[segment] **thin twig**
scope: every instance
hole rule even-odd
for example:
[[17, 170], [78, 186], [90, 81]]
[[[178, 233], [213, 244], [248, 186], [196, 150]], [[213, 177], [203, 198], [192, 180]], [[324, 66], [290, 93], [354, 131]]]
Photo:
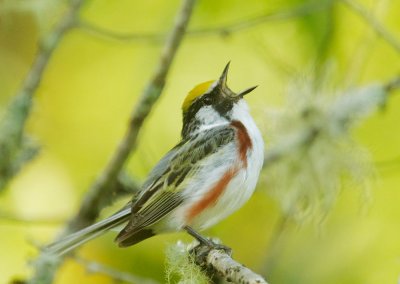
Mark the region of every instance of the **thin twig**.
[[51, 57], [61, 40], [64, 35], [69, 29], [73, 27], [84, 1], [82, 0], [71, 0], [68, 12], [63, 16], [58, 24], [52, 33], [47, 36], [44, 41], [40, 43], [39, 48], [39, 52], [33, 64], [31, 69], [26, 78], [23, 85], [20, 95], [24, 94], [25, 95], [32, 96], [36, 90], [40, 82], [47, 65]]
[[89, 273], [102, 274], [107, 276], [116, 281], [123, 281], [129, 283], [136, 284], [140, 283], [147, 284], [160, 284], [157, 281], [149, 279], [134, 275], [130, 273], [123, 272], [111, 267], [94, 261], [90, 261], [79, 257], [74, 257], [74, 260], [84, 266]]
[[231, 256], [227, 251], [223, 249], [219, 249], [211, 247], [205, 244], [200, 244], [195, 247], [192, 250], [196, 264], [200, 265], [202, 267], [208, 272], [208, 271], [212, 274], [216, 273], [225, 280], [229, 282], [237, 283], [260, 284], [267, 284], [266, 280], [261, 276], [251, 270], [243, 265], [234, 260]]
[[[143, 92], [137, 105], [133, 110], [130, 119], [128, 130], [105, 168], [91, 187], [85, 197], [76, 216], [69, 222], [64, 231], [59, 237], [60, 238], [91, 224], [98, 216], [101, 209], [110, 203], [116, 186], [117, 178], [130, 154], [136, 148], [138, 135], [144, 121], [150, 112], [154, 104], [160, 96], [165, 84], [166, 77], [176, 53], [185, 33], [195, 2], [195, 0], [183, 0], [181, 7], [177, 15], [175, 24], [170, 35], [167, 39], [157, 67], [147, 86]], [[49, 259], [45, 254], [41, 254], [35, 262], [36, 273], [29, 283], [39, 283], [43, 284], [52, 283], [56, 269], [63, 262], [63, 257], [56, 257]]]
[[[372, 28], [369, 28], [363, 35], [361, 39], [357, 43], [357, 45], [350, 56], [351, 60], [346, 63], [347, 67], [343, 70], [348, 70], [344, 74], [343, 86], [352, 86], [363, 77], [364, 72], [366, 72], [369, 61], [373, 58], [370, 55], [375, 46], [373, 43], [376, 42], [377, 34]], [[377, 18], [384, 13], [387, 9], [387, 2], [392, 0], [384, 0], [380, 1], [374, 1], [370, 8], [369, 7], [371, 16]]]
[[[186, 32], [186, 36], [192, 36], [227, 35], [238, 32], [269, 22], [282, 21], [298, 17], [302, 17], [321, 10], [325, 9], [327, 5], [326, 1], [314, 1], [285, 10], [281, 11], [265, 13], [261, 15], [252, 17], [239, 21], [217, 27], [197, 28]], [[139, 41], [151, 43], [160, 43], [165, 36], [163, 33], [124, 33], [97, 26], [83, 20], [76, 23], [77, 27], [78, 27], [92, 35], [99, 36], [114, 40], [125, 42], [137, 42]]]
[[357, 14], [366, 21], [379, 36], [383, 39], [399, 53], [400, 53], [400, 42], [393, 34], [389, 32], [381, 22], [377, 19], [366, 9], [361, 5], [355, 1], [349, 0], [339, 0], [342, 2], [346, 5], [354, 12]]
[[24, 130], [26, 121], [29, 115], [32, 104], [32, 98], [42, 79], [45, 70], [51, 57], [65, 33], [69, 31], [76, 19], [83, 2], [82, 0], [72, 0], [69, 9], [57, 24], [55, 28], [39, 45], [39, 49], [36, 57], [28, 74], [27, 74], [20, 90], [11, 102], [4, 117], [0, 123], [0, 153], [2, 157], [0, 163], [0, 190], [5, 187], [8, 182], [18, 171], [21, 166], [37, 154], [37, 148], [31, 145], [27, 145], [24, 135]]

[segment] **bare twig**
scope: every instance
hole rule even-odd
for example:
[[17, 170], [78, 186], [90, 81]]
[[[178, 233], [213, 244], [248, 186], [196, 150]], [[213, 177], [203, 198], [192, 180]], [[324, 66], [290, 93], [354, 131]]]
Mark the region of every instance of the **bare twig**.
[[37, 147], [26, 141], [26, 137], [24, 137], [24, 129], [27, 118], [29, 116], [32, 103], [32, 97], [40, 83], [45, 69], [54, 51], [60, 42], [65, 33], [72, 27], [82, 5], [83, 0], [72, 0], [68, 11], [62, 18], [53, 31], [39, 45], [39, 50], [31, 68], [24, 81], [22, 87], [9, 106], [5, 115], [0, 123], [0, 154], [1, 158], [0, 165], [0, 190], [5, 187], [8, 182], [18, 171], [21, 166], [36, 155], [38, 150]]
[[123, 281], [127, 283], [138, 284], [138, 283], [149, 284], [160, 284], [157, 281], [149, 279], [134, 275], [130, 273], [123, 272], [116, 269], [97, 262], [91, 261], [78, 257], [74, 257], [74, 261], [75, 260], [83, 266], [84, 266], [89, 273], [102, 274], [107, 276], [114, 280], [119, 281]]
[[393, 34], [389, 32], [381, 22], [377, 19], [367, 10], [361, 5], [358, 2], [350, 0], [339, 0], [342, 2], [346, 5], [354, 12], [357, 14], [366, 21], [379, 36], [383, 39], [399, 53], [400, 53], [400, 42]]
[[229, 282], [237, 283], [260, 284], [267, 284], [266, 280], [261, 276], [257, 274], [248, 268], [234, 260], [231, 256], [226, 250], [222, 249], [218, 249], [208, 246], [204, 244], [200, 244], [194, 247], [192, 251], [194, 255], [196, 263], [212, 273], [216, 273], [225, 280]]
[[65, 33], [72, 27], [78, 16], [80, 9], [83, 4], [84, 0], [71, 0], [69, 9], [67, 13], [63, 16], [53, 32], [48, 35], [45, 40], [40, 43], [40, 47], [39, 52], [33, 64], [31, 69], [24, 82], [20, 95], [25, 95], [32, 96], [37, 88], [40, 82], [43, 75], [45, 69], [50, 59], [56, 48], [60, 42]]
[[[198, 36], [221, 35], [225, 36], [233, 33], [242, 31], [267, 22], [282, 21], [308, 15], [315, 12], [327, 8], [327, 1], [314, 1], [285, 10], [281, 11], [265, 13], [261, 15], [252, 17], [232, 23], [217, 27], [197, 28], [186, 32], [186, 36]], [[77, 22], [77, 27], [81, 28], [91, 34], [96, 36], [100, 36], [109, 39], [125, 42], [135, 42], [139, 41], [153, 43], [160, 43], [165, 36], [163, 33], [124, 33], [116, 31], [112, 31], [81, 20], [80, 22]]]
[[81, 19], [76, 23], [76, 27], [81, 29], [82, 31], [87, 33], [93, 36], [122, 42], [126, 43], [133, 42], [141, 42], [158, 43], [162, 43], [166, 36], [164, 33], [127, 33], [110, 30], [108, 29], [89, 22], [83, 19]]
[[[372, 51], [375, 47], [375, 43], [378, 36], [374, 29], [368, 27], [368, 28], [357, 43], [357, 47], [353, 50], [351, 55], [349, 55], [351, 59], [347, 63], [348, 66], [344, 68], [346, 70], [343, 83], [344, 86], [351, 86], [362, 78], [364, 73], [367, 69], [366, 67], [369, 63], [372, 58], [371, 55]], [[387, 10], [387, 2], [392, 0], [383, 0], [381, 1], [374, 1], [370, 3], [372, 4], [369, 8], [370, 12], [370, 16], [376, 18], [380, 18]], [[345, 8], [349, 9], [348, 7]]]
[[[153, 75], [142, 94], [139, 102], [132, 112], [130, 119], [128, 130], [105, 168], [91, 187], [85, 197], [76, 216], [72, 219], [66, 227], [60, 238], [72, 232], [89, 225], [97, 218], [101, 209], [110, 203], [116, 186], [116, 180], [131, 152], [136, 148], [138, 135], [144, 121], [150, 112], [152, 107], [159, 97], [164, 87], [165, 81], [169, 70], [178, 48], [182, 40], [196, 0], [183, 0], [181, 7], [177, 15], [175, 24], [170, 35], [167, 39], [161, 55], [159, 63]], [[29, 283], [51, 283], [57, 267], [62, 263], [63, 257], [54, 257], [50, 259], [43, 253], [37, 259], [35, 263], [36, 273]]]

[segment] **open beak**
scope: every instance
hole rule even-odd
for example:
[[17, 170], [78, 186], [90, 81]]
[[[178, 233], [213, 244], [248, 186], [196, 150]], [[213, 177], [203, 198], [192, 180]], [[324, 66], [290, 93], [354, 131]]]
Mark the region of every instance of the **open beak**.
[[230, 64], [230, 60], [225, 67], [218, 81], [218, 82], [217, 86], [223, 91], [221, 92], [231, 97], [238, 97], [243, 98], [243, 96], [253, 91], [258, 86], [254, 86], [246, 89], [237, 94], [230, 90], [227, 85], [227, 77], [229, 69]]

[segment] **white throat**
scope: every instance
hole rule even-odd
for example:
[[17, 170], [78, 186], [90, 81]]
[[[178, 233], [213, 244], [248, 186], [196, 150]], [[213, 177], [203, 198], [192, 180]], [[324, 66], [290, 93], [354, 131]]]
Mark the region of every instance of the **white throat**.
[[196, 114], [196, 119], [200, 124], [198, 131], [201, 131], [218, 126], [229, 124], [231, 120], [236, 120], [240, 121], [247, 127], [251, 128], [256, 128], [257, 132], [259, 132], [249, 112], [248, 104], [243, 100], [241, 100], [235, 103], [229, 115], [231, 119], [229, 120], [221, 115], [211, 106], [206, 106], [201, 108]]
[[205, 106], [200, 109], [196, 114], [196, 119], [200, 124], [198, 131], [202, 131], [218, 126], [224, 125], [229, 123], [229, 122], [226, 118], [222, 116], [211, 106]]

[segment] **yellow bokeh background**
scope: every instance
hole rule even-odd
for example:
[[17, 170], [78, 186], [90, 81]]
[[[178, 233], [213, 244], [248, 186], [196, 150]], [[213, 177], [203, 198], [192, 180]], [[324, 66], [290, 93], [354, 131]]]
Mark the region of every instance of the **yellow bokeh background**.
[[[81, 198], [107, 162], [126, 129], [129, 115], [157, 64], [162, 43], [137, 40], [123, 42], [99, 36], [79, 28], [74, 28], [64, 36], [51, 58], [34, 98], [34, 104], [26, 130], [42, 146], [39, 156], [27, 165], [0, 195], [0, 212], [28, 222], [0, 218], [0, 284], [31, 275], [30, 261], [38, 254], [35, 245], [49, 242], [78, 208]], [[331, 78], [340, 89], [375, 82], [386, 82], [400, 73], [400, 52], [376, 34], [371, 25], [340, 1], [315, 1], [314, 3], [332, 3], [302, 16], [273, 21], [267, 21], [228, 33], [189, 34], [184, 40], [171, 67], [166, 86], [140, 133], [138, 147], [126, 167], [135, 178], [142, 180], [162, 155], [179, 141], [181, 122], [181, 104], [187, 92], [198, 83], [217, 78], [227, 62], [231, 61], [229, 86], [236, 91], [255, 85], [260, 85], [247, 99], [256, 120], [262, 129], [266, 129], [264, 110], [281, 106], [285, 92], [292, 79], [325, 60], [335, 66]], [[317, 227], [311, 224], [289, 226], [283, 233], [266, 277], [272, 283], [397, 283], [400, 276], [400, 146], [400, 99], [398, 91], [390, 97], [385, 108], [372, 115], [354, 130], [357, 141], [366, 146], [377, 166], [377, 176], [371, 179], [371, 200], [367, 206], [359, 191], [350, 189], [343, 191], [323, 224]], [[2, 113], [18, 90], [33, 61], [39, 39], [45, 37], [66, 9], [66, 1], [37, 0], [33, 1], [1, 0], [0, 5], [0, 109]], [[270, 249], [269, 241], [282, 214], [278, 204], [270, 195], [261, 181], [258, 190], [244, 207], [224, 221], [207, 231], [206, 235], [215, 236], [234, 249], [234, 258], [256, 271], [263, 272]], [[80, 14], [80, 19], [112, 31], [143, 34], [152, 33], [164, 34], [169, 31], [180, 1], [114, 1], [98, 0], [86, 2]], [[89, 243], [79, 250], [79, 255], [108, 265], [117, 269], [164, 282], [165, 248], [179, 239], [190, 241], [189, 237], [181, 233], [155, 237], [128, 249], [118, 249], [113, 240], [112, 232]], [[300, 0], [261, 1], [257, 0], [213, 1], [207, 0], [197, 2], [188, 30], [218, 27], [277, 11], [283, 11], [307, 3]], [[361, 4], [400, 41], [400, 2], [393, 0], [362, 0]], [[83, 266], [69, 259], [58, 272], [55, 283], [113, 283], [108, 276], [87, 273]], [[104, 211], [103, 216], [115, 210], [115, 206]]]

